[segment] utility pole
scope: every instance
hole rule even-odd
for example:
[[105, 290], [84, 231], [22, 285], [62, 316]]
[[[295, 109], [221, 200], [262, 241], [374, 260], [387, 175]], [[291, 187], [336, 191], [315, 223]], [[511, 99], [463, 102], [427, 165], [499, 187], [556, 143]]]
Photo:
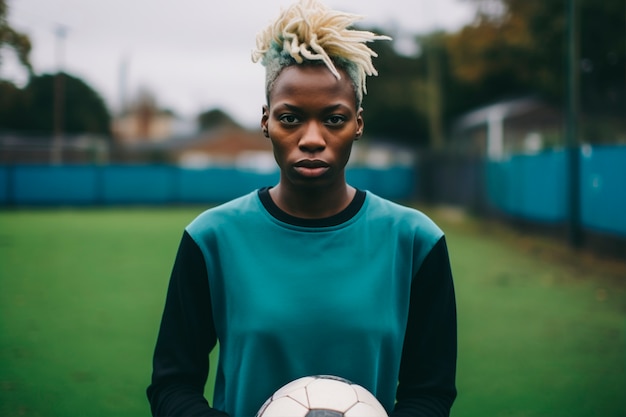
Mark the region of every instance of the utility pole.
[[580, 195], [580, 145], [578, 121], [580, 116], [579, 79], [580, 68], [579, 49], [579, 19], [578, 0], [566, 0], [567, 12], [567, 98], [566, 133], [567, 168], [568, 190], [567, 194], [568, 202], [568, 238], [570, 246], [577, 248], [582, 246], [581, 210]]
[[431, 144], [431, 148], [436, 151], [441, 151], [445, 145], [444, 140], [442, 116], [443, 100], [441, 74], [441, 43], [439, 35], [436, 34], [431, 36], [426, 46], [427, 77], [428, 93], [428, 120]]
[[51, 164], [61, 164], [63, 159], [62, 151], [63, 147], [64, 124], [65, 112], [65, 95], [63, 65], [64, 58], [63, 53], [63, 49], [65, 38], [67, 33], [67, 29], [64, 25], [59, 25], [55, 28], [56, 44], [56, 51], [57, 73], [54, 80], [54, 87], [53, 124], [54, 122], [53, 142], [51, 152]]

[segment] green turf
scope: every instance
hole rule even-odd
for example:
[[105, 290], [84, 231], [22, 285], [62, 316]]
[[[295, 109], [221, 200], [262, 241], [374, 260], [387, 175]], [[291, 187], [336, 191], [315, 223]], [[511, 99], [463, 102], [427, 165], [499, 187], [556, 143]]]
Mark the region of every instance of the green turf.
[[496, 239], [490, 235], [481, 237], [480, 229], [463, 232], [450, 227], [450, 249], [456, 281], [459, 317], [459, 397], [454, 409], [453, 416], [505, 416], [509, 417], [570, 416], [626, 416], [626, 410], [626, 300], [625, 296], [626, 264], [593, 266], [594, 262], [581, 262], [573, 256], [558, 256], [558, 249], [546, 246], [535, 253], [524, 250], [524, 246], [511, 239]]
[[[144, 392], [150, 376], [150, 362], [170, 270], [182, 229], [201, 209], [177, 209], [0, 211], [0, 416], [117, 416], [149, 416], [149, 409]], [[626, 304], [624, 264], [609, 269], [558, 254], [548, 246], [531, 246], [515, 237], [442, 217], [441, 224], [447, 234], [456, 282], [459, 314], [459, 397], [453, 409], [454, 417], [536, 417], [585, 416], [622, 417], [626, 415]]]

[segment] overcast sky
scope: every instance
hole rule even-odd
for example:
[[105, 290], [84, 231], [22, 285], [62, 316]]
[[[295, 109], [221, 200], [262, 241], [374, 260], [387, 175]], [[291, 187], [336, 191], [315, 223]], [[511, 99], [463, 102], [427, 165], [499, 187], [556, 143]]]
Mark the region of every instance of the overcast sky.
[[[220, 107], [246, 126], [257, 127], [263, 100], [263, 66], [251, 62], [250, 54], [255, 44], [255, 34], [266, 26], [291, 0], [9, 0], [9, 24], [30, 36], [33, 46], [31, 58], [36, 73], [55, 72], [60, 68], [84, 80], [102, 95], [111, 111], [117, 112], [123, 99], [132, 100], [140, 89], [147, 89], [155, 95], [159, 105], [170, 109], [184, 117], [191, 117], [206, 109]], [[472, 10], [468, 0], [325, 0], [326, 5], [365, 16], [362, 24], [367, 27], [377, 26], [391, 32], [399, 30], [405, 33], [427, 33], [435, 29], [456, 30], [471, 20]], [[0, 75], [20, 83], [26, 80], [11, 52], [2, 49], [3, 64]]]

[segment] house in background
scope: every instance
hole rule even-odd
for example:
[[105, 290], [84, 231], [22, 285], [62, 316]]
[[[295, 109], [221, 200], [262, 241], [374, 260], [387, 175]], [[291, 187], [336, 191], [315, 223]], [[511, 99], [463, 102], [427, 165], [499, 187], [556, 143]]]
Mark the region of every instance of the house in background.
[[[117, 144], [114, 159], [119, 162], [138, 163], [164, 163], [194, 169], [201, 169], [215, 167], [232, 167], [261, 172], [271, 172], [278, 169], [274, 157], [271, 141], [263, 136], [260, 130], [249, 130], [239, 126], [222, 125], [196, 134], [181, 136], [158, 142], [140, 142]], [[383, 169], [394, 166], [410, 167], [415, 165], [416, 159], [415, 150], [385, 141], [368, 138], [354, 143], [349, 163], [350, 166]]]
[[190, 134], [197, 130], [197, 125], [193, 122], [187, 121], [178, 116], [170, 110], [162, 108], [158, 106], [156, 100], [151, 93], [144, 91], [139, 94], [137, 101], [125, 107], [121, 114], [115, 117], [112, 122], [112, 132], [115, 143], [120, 144], [125, 144], [145, 142], [159, 142], [167, 140], [175, 136], [186, 134]]
[[119, 143], [156, 142], [165, 140], [172, 136], [175, 120], [175, 116], [171, 111], [165, 110], [140, 108], [135, 111], [129, 111], [117, 117], [113, 121], [112, 131], [115, 141]]
[[453, 127], [452, 135], [451, 150], [470, 155], [485, 156], [491, 160], [500, 160], [507, 155], [518, 153], [535, 153], [544, 149], [562, 146], [563, 126], [563, 116], [561, 111], [546, 103], [532, 98], [522, 98], [513, 100], [500, 102], [477, 109], [466, 114], [459, 118]]
[[115, 148], [115, 155], [114, 159], [120, 162], [163, 163], [197, 169], [226, 166], [238, 166], [244, 168], [267, 170], [275, 165], [270, 141], [261, 134], [260, 130], [250, 130], [237, 126], [217, 126], [208, 130], [191, 134], [171, 137], [165, 140], [157, 141], [118, 142]]

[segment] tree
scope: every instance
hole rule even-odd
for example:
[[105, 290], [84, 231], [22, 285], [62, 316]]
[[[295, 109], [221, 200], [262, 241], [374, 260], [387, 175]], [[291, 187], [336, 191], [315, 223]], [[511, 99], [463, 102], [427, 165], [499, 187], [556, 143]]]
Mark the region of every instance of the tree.
[[198, 115], [197, 120], [201, 130], [208, 130], [217, 127], [225, 126], [230, 127], [239, 127], [238, 123], [229, 115], [225, 112], [223, 110], [214, 108], [209, 110], [205, 111]]
[[[568, 0], [552, 1], [502, 0], [474, 0], [477, 6], [476, 20], [457, 33], [449, 36], [447, 42], [451, 68], [460, 89], [466, 91], [459, 97], [475, 97], [465, 103], [466, 109], [510, 96], [530, 94], [539, 96], [555, 105], [563, 106], [565, 102], [566, 71], [565, 64], [567, 20], [565, 10]], [[623, 0], [575, 0], [579, 10], [579, 36], [581, 110], [587, 121], [587, 127], [594, 126], [620, 125], [624, 129], [626, 109], [626, 80], [624, 76], [626, 65], [626, 27], [624, 23], [626, 4]], [[614, 129], [608, 135], [616, 135]]]
[[[370, 77], [367, 81], [367, 93], [363, 102], [366, 136], [408, 144], [412, 146], [427, 146], [429, 142], [428, 136], [429, 132], [427, 110], [427, 103], [423, 99], [426, 93], [425, 72], [424, 62], [414, 57], [403, 56], [396, 52], [393, 42], [377, 42], [374, 48], [378, 54], [373, 63], [381, 77]], [[384, 31], [374, 29], [377, 34]]]
[[531, 92], [538, 93], [551, 100], [559, 100], [562, 95], [564, 83], [562, 79], [563, 70], [564, 32], [564, 21], [562, 9], [558, 2], [519, 2], [511, 0], [515, 4], [508, 7], [508, 1], [482, 0], [475, 0], [478, 5], [476, 18], [473, 24], [466, 26], [459, 32], [448, 37], [447, 44], [452, 71], [458, 82], [469, 85], [478, 105], [484, 103]]
[[0, 80], [0, 129], [14, 128], [25, 125], [24, 115], [24, 96], [23, 91], [10, 82], [2, 80]]
[[[15, 51], [20, 62], [28, 71], [30, 75], [32, 72], [32, 66], [29, 57], [31, 49], [31, 43], [28, 36], [13, 29], [8, 22], [8, 6], [6, 0], [0, 0], [0, 48], [7, 46], [11, 48]], [[2, 64], [2, 58], [0, 54], [0, 67]]]
[[55, 76], [63, 77], [65, 93], [64, 98], [64, 111], [63, 132], [68, 133], [92, 133], [109, 135], [111, 118], [102, 98], [93, 89], [80, 79], [65, 73], [58, 74], [32, 75], [29, 82], [22, 90], [9, 83], [0, 83], [0, 92], [7, 92], [11, 98], [0, 98], [0, 124], [3, 128], [52, 134], [54, 127], [54, 116], [53, 112]]
[[[19, 61], [23, 67], [27, 70], [30, 76], [32, 73], [32, 67], [29, 57], [31, 49], [31, 43], [28, 36], [17, 31], [10, 26], [8, 20], [8, 6], [6, 0], [0, 0], [0, 50], [4, 47], [9, 47], [15, 51]], [[11, 124], [22, 125], [23, 111], [24, 102], [22, 91], [12, 83], [8, 81], [0, 79], [0, 128], [8, 128]], [[0, 54], [0, 68], [2, 65], [2, 54]]]
[[581, 72], [580, 76], [581, 88], [581, 109], [584, 113], [594, 116], [607, 115], [626, 123], [626, 27], [625, 23], [626, 9], [626, 3], [622, 0], [604, 0], [600, 2], [588, 0], [580, 1], [580, 29], [579, 40], [580, 44]]

